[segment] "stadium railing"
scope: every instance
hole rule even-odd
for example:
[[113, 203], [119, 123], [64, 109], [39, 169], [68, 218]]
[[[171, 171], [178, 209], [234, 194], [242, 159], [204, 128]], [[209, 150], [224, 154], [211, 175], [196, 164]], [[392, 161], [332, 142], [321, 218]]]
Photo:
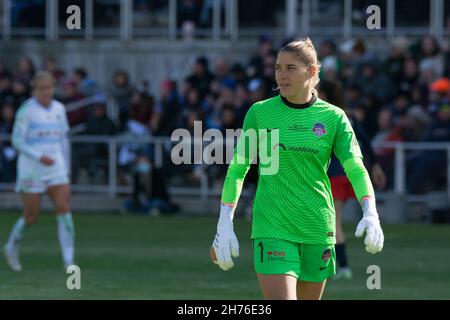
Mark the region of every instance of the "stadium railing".
[[[77, 184], [72, 185], [73, 190], [79, 192], [92, 192], [108, 194], [109, 198], [114, 198], [121, 194], [131, 194], [131, 186], [122, 186], [118, 185], [118, 155], [121, 145], [130, 143], [151, 146], [153, 150], [153, 162], [156, 168], [161, 168], [164, 164], [165, 154], [170, 154], [172, 147], [175, 143], [168, 137], [143, 137], [109, 136], [73, 135], [70, 139], [71, 144], [78, 143], [101, 144], [106, 144], [108, 149], [108, 166], [107, 185]], [[450, 143], [446, 142], [385, 142], [377, 144], [377, 148], [391, 148], [395, 150], [394, 171], [394, 193], [400, 195], [407, 196], [406, 186], [406, 152], [409, 151], [437, 150], [446, 151], [447, 155], [447, 194], [450, 198]], [[169, 187], [169, 192], [173, 195], [185, 195], [199, 197], [203, 200], [220, 195], [221, 189], [212, 187], [209, 180], [208, 176], [204, 171], [200, 170], [200, 174], [199, 187], [185, 186]], [[0, 190], [13, 190], [13, 184], [11, 183], [0, 183]], [[12, 140], [10, 135], [0, 135], [0, 142]], [[418, 200], [420, 196], [415, 195], [408, 198], [412, 200]], [[201, 142], [204, 148], [208, 143]]]
[[[391, 0], [385, 2], [373, 1], [381, 7], [381, 14], [386, 21], [380, 30], [369, 30], [363, 22], [370, 14], [364, 11], [366, 7], [358, 7], [358, 2], [350, 0], [339, 1], [309, 0], [286, 0], [280, 5], [283, 19], [275, 19], [274, 25], [267, 25], [268, 19], [261, 21], [256, 21], [261, 25], [256, 27], [246, 26], [245, 19], [239, 12], [240, 5], [237, 0], [212, 0], [210, 21], [207, 26], [197, 26], [194, 31], [194, 37], [206, 37], [215, 40], [227, 39], [234, 40], [245, 37], [257, 36], [268, 31], [282, 37], [299, 35], [330, 36], [337, 35], [347, 39], [356, 35], [373, 36], [382, 36], [389, 38], [400, 35], [414, 35], [433, 34], [439, 41], [450, 32], [445, 28], [444, 13], [449, 11], [449, 4], [443, 0], [428, 0], [429, 12], [420, 12], [422, 16], [430, 15], [425, 23], [421, 22], [419, 26], [405, 25], [405, 21], [411, 21], [412, 17], [402, 20], [397, 11], [405, 11], [405, 1]], [[45, 38], [49, 40], [58, 40], [61, 36], [77, 37], [90, 40], [96, 37], [113, 37], [126, 41], [140, 36], [164, 38], [171, 40], [183, 35], [182, 27], [177, 25], [180, 15], [176, 0], [169, 0], [163, 8], [147, 10], [144, 21], [159, 20], [150, 18], [157, 13], [164, 22], [160, 25], [153, 25], [145, 27], [136, 26], [142, 13], [139, 8], [133, 8], [133, 1], [125, 0], [118, 0], [111, 9], [116, 17], [117, 23], [111, 26], [101, 26], [94, 12], [94, 5], [92, 0], [85, 0], [82, 14], [84, 18], [81, 30], [67, 30], [65, 20], [70, 14], [60, 15], [60, 3], [56, 0], [46, 0], [41, 15], [38, 20], [41, 26], [31, 27], [13, 27], [12, 10], [13, 0], [3, 0], [0, 4], [0, 12], [2, 12], [2, 22], [1, 29], [3, 39], [8, 40], [13, 37], [28, 36]], [[332, 15], [334, 25], [330, 29], [319, 23], [324, 20], [330, 27], [330, 16], [326, 15]], [[361, 16], [356, 19], [355, 14]], [[224, 21], [222, 22], [222, 9]]]

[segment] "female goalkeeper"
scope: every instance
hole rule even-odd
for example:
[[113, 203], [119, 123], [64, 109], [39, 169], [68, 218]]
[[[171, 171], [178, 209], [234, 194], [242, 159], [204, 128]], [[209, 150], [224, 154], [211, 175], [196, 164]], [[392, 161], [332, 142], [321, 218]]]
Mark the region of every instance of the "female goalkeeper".
[[[335, 275], [335, 210], [327, 170], [332, 149], [340, 161], [362, 206], [363, 216], [356, 229], [356, 236], [360, 237], [366, 231], [365, 244], [367, 252], [374, 253], [382, 251], [384, 239], [376, 208], [374, 192], [369, 176], [363, 164], [361, 152], [348, 118], [341, 109], [318, 98], [315, 88], [319, 81], [319, 65], [315, 48], [310, 39], [289, 43], [278, 51], [275, 74], [280, 95], [254, 104], [247, 113], [244, 121], [242, 134], [239, 140], [225, 179], [222, 193], [220, 215], [215, 238], [211, 250], [211, 258], [222, 270], [229, 270], [233, 265], [232, 257], [239, 257], [239, 246], [233, 227], [233, 218], [245, 176], [253, 159], [259, 157], [259, 178], [257, 192], [254, 201], [252, 231], [254, 266], [264, 299], [321, 299], [327, 279]], [[254, 144], [257, 150], [252, 152]], [[256, 141], [251, 141], [256, 135]]]
[[73, 264], [74, 254], [74, 227], [70, 208], [69, 171], [69, 159], [67, 135], [69, 128], [64, 105], [53, 99], [55, 80], [49, 72], [41, 71], [36, 74], [32, 82], [33, 88], [33, 97], [23, 103], [18, 110], [13, 130], [12, 141], [13, 145], [19, 152], [16, 189], [20, 194], [23, 206], [23, 217], [19, 218], [13, 227], [4, 250], [8, 265], [15, 271], [21, 271], [22, 267], [19, 258], [19, 245], [26, 230], [37, 221], [39, 213], [42, 193], [47, 193], [54, 207], [57, 218], [58, 234], [63, 258], [63, 262], [66, 267]]

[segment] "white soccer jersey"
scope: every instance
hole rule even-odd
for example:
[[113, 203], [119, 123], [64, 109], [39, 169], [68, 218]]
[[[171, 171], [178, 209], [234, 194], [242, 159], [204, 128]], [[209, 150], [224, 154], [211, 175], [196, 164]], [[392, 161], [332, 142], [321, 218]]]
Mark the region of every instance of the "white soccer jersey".
[[[12, 139], [13, 146], [19, 151], [17, 177], [18, 181], [23, 180], [47, 180], [62, 176], [67, 176], [69, 171], [68, 165], [67, 134], [69, 128], [64, 105], [56, 100], [52, 100], [50, 107], [44, 107], [34, 98], [30, 98], [22, 104], [17, 113], [14, 125]], [[43, 156], [48, 156], [54, 160], [54, 164], [50, 166], [43, 165], [39, 160]]]

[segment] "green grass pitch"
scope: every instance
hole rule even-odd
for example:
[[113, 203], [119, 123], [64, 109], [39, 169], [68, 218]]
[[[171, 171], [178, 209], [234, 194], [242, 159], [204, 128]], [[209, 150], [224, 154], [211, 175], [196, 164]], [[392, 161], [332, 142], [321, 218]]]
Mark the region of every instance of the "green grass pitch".
[[[225, 273], [209, 261], [209, 249], [215, 233], [216, 217], [156, 217], [110, 214], [75, 214], [76, 234], [76, 260], [81, 269], [81, 290], [68, 290], [66, 286], [67, 274], [63, 270], [57, 238], [55, 217], [47, 213], [41, 216], [37, 224], [30, 229], [24, 239], [21, 250], [21, 259], [24, 270], [20, 273], [14, 273], [8, 269], [3, 256], [0, 262], [0, 299], [261, 299], [251, 260], [250, 223], [243, 219], [236, 219], [235, 227], [240, 243], [240, 257], [235, 260], [235, 267]], [[353, 237], [354, 225], [346, 225], [349, 259], [354, 275], [352, 280], [328, 281], [323, 299], [450, 299], [450, 254], [449, 245], [450, 225], [384, 225], [385, 245], [382, 254], [372, 255], [366, 253], [361, 239]], [[3, 245], [14, 222], [19, 216], [19, 212], [0, 212], [0, 240]], [[381, 269], [381, 290], [368, 290], [366, 286], [368, 265], [379, 265]]]

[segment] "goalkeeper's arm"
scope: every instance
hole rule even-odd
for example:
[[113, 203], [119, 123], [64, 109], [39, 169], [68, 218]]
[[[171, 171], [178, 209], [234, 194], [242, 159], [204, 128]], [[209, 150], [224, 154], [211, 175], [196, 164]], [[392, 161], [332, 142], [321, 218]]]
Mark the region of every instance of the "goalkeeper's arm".
[[365, 243], [367, 251], [374, 254], [382, 250], [384, 243], [384, 235], [380, 225], [378, 213], [377, 212], [374, 191], [369, 175], [363, 163], [362, 158], [358, 157], [352, 157], [344, 162], [343, 165], [344, 169], [349, 180], [362, 207], [363, 217], [357, 227], [355, 234], [357, 237], [361, 237], [365, 230], [366, 234]]
[[227, 174], [224, 182], [221, 199], [220, 215], [218, 223], [216, 235], [211, 250], [211, 258], [214, 263], [218, 264], [221, 269], [226, 270], [230, 269], [233, 265], [232, 257], [238, 257], [239, 253], [239, 245], [233, 227], [234, 212], [243, 187], [243, 182], [253, 160], [256, 156], [257, 152], [257, 141], [251, 141], [253, 137], [257, 139], [256, 123], [252, 108], [250, 108], [244, 120], [243, 131], [239, 139], [235, 149], [233, 158], [228, 168]]

